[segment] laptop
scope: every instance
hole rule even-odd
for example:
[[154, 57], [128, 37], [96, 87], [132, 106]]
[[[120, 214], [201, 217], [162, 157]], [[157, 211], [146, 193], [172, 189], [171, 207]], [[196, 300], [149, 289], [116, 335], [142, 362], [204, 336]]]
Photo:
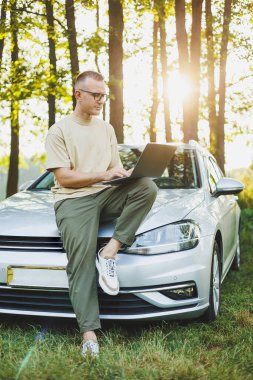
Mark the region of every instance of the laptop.
[[110, 180], [101, 182], [102, 184], [109, 185], [118, 185], [128, 183], [133, 180], [139, 178], [144, 177], [148, 177], [152, 179], [159, 178], [163, 173], [165, 169], [168, 165], [170, 161], [174, 154], [176, 147], [170, 145], [164, 144], [152, 143], [148, 143], [145, 147], [134, 168], [134, 169], [129, 177], [117, 178]]

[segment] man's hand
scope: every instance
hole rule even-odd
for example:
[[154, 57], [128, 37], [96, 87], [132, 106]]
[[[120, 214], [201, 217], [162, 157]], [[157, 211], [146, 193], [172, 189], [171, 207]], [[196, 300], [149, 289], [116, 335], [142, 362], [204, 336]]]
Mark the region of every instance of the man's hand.
[[[106, 172], [104, 178], [105, 182], [106, 181], [116, 178], [121, 178], [130, 176], [131, 172], [128, 171], [121, 167], [115, 167], [107, 171]], [[132, 170], [131, 168], [130, 170]]]

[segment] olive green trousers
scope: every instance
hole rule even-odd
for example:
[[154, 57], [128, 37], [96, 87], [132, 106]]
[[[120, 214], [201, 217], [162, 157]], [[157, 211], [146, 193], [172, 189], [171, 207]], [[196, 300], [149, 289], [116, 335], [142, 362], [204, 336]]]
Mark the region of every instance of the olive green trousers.
[[66, 269], [69, 283], [69, 292], [70, 298], [81, 332], [82, 333], [100, 328], [98, 296], [97, 291], [97, 283], [95, 263], [99, 223], [116, 219], [116, 226], [112, 237], [125, 245], [131, 245], [135, 237], [135, 233], [152, 206], [157, 194], [157, 187], [153, 181], [147, 178], [141, 178], [127, 184], [108, 188], [97, 193], [77, 198], [71, 198], [56, 202], [55, 206], [56, 222], [63, 240], [63, 244], [67, 254], [68, 262]]

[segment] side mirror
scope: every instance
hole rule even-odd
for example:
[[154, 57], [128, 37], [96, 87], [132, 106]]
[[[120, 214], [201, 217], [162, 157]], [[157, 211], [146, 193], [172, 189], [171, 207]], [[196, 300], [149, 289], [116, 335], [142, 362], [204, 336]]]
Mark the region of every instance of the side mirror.
[[239, 181], [232, 178], [230, 178], [224, 177], [219, 180], [216, 185], [216, 189], [214, 193], [213, 192], [213, 196], [227, 195], [232, 194], [239, 194], [244, 188], [244, 187], [243, 183]]
[[35, 180], [30, 180], [25, 182], [19, 186], [19, 191], [23, 191], [27, 189], [34, 181]]

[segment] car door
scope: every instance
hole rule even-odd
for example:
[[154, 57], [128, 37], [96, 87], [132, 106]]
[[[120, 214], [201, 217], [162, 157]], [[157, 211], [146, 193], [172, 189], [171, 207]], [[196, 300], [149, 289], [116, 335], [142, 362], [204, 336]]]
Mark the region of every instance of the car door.
[[[223, 243], [223, 269], [225, 272], [231, 260], [231, 255], [233, 255], [235, 243], [236, 243], [236, 199], [234, 195], [222, 195], [218, 197], [213, 199], [215, 203], [216, 216], [219, 220], [221, 228], [222, 237]], [[215, 191], [218, 180], [223, 177], [223, 174], [213, 157], [209, 156], [206, 160], [207, 167], [208, 171], [208, 178], [211, 194]]]

